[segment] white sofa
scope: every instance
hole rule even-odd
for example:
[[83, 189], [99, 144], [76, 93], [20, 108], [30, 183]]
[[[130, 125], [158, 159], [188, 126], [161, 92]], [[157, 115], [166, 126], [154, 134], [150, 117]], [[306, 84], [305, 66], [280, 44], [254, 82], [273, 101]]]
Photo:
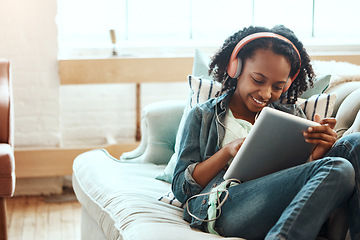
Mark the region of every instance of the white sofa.
[[[110, 155], [103, 148], [83, 153], [75, 159], [73, 167], [73, 186], [77, 197], [82, 206], [82, 227], [81, 232], [82, 238], [87, 240], [98, 239], [150, 240], [173, 239], [222, 239], [222, 237], [201, 232], [190, 228], [188, 223], [182, 219], [183, 208], [173, 205], [177, 202], [166, 203], [166, 197], [159, 201], [160, 198], [170, 191], [170, 183], [155, 179], [163, 174], [168, 162], [174, 154], [179, 125], [183, 116], [185, 104], [190, 102], [178, 102], [170, 101], [151, 105], [143, 110], [142, 121], [142, 139], [138, 148], [131, 152], [123, 154], [120, 160]], [[326, 94], [337, 93], [336, 100], [333, 104], [332, 116], [337, 118], [338, 123], [336, 128], [340, 137], [344, 134], [359, 131], [360, 125], [360, 79], [348, 78], [348, 80], [341, 79], [343, 75], [337, 77], [332, 73], [337, 83], [330, 81], [330, 86], [327, 90]], [[341, 236], [345, 233], [341, 225], [335, 232]], [[334, 64], [339, 67], [344, 67], [339, 63], [329, 63], [328, 66]], [[321, 73], [325, 68], [316, 70]], [[332, 71], [337, 69], [331, 66]], [[230, 239], [240, 239], [238, 238], [226, 238]]]

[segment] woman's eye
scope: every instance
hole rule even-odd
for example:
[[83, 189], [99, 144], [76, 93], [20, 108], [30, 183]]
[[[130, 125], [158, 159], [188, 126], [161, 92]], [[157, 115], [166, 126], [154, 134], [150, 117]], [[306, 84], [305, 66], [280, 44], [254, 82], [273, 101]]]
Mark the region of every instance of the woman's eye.
[[281, 86], [275, 86], [273, 87], [277, 90], [283, 90], [283, 87]]
[[253, 77], [252, 78], [255, 82], [261, 84], [259, 83], [263, 83], [262, 82], [258, 80]]

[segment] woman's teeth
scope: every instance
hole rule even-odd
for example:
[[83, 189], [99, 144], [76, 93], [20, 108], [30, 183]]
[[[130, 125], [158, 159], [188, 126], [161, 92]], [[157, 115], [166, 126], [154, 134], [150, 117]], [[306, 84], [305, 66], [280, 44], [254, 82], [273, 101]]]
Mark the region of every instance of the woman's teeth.
[[253, 97], [252, 97], [255, 102], [259, 104], [263, 104], [262, 105], [266, 104], [266, 103], [258, 100]]

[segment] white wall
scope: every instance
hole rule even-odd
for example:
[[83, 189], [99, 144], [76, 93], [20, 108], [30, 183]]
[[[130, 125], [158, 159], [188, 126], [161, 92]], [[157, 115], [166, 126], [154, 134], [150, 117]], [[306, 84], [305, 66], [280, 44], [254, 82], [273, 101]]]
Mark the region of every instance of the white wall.
[[[92, 146], [108, 144], [112, 141], [123, 142], [135, 141], [136, 129], [136, 88], [135, 84], [95, 84], [91, 85], [65, 85], [60, 87], [60, 124], [62, 136], [61, 143], [61, 147], [82, 146]], [[141, 108], [153, 102], [169, 100], [185, 100], [187, 95], [188, 88], [185, 80], [184, 83], [158, 84], [145, 84], [141, 85]]]
[[[59, 82], [57, 57], [58, 53], [58, 32], [56, 23], [57, 9], [57, 0], [0, 0], [0, 58], [9, 58], [12, 64], [15, 122], [15, 147], [62, 147], [91, 146], [105, 144], [107, 136], [119, 142], [124, 141], [131, 141], [135, 139], [136, 118], [135, 113], [135, 84], [114, 85], [116, 84], [99, 85], [60, 86]], [[185, 99], [187, 95], [186, 76], [184, 76], [184, 83], [176, 84], [145, 84], [141, 89], [142, 96], [141, 107], [160, 100], [177, 99]]]
[[10, 59], [12, 67], [15, 122], [15, 146], [57, 146], [60, 140], [59, 123], [59, 82], [57, 60], [57, 30], [55, 20], [57, 8], [55, 0], [36, 0], [32, 1], [20, 0], [0, 0], [0, 57]]

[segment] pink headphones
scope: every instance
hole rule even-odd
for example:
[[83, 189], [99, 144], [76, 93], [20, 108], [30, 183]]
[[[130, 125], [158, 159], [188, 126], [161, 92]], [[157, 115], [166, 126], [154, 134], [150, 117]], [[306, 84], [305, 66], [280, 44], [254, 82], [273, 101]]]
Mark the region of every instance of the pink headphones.
[[245, 37], [236, 45], [231, 55], [227, 70], [228, 75], [232, 78], [237, 78], [240, 76], [242, 68], [242, 63], [241, 59], [237, 57], [238, 54], [241, 49], [248, 43], [256, 39], [263, 38], [276, 38], [284, 41], [290, 43], [293, 48], [298, 55], [300, 62], [299, 70], [296, 73], [287, 83], [282, 92], [286, 92], [289, 88], [298, 75], [300, 71], [301, 65], [301, 57], [299, 52], [293, 43], [289, 40], [283, 36], [274, 33], [268, 32], [258, 32], [260, 33], [255, 33]]

